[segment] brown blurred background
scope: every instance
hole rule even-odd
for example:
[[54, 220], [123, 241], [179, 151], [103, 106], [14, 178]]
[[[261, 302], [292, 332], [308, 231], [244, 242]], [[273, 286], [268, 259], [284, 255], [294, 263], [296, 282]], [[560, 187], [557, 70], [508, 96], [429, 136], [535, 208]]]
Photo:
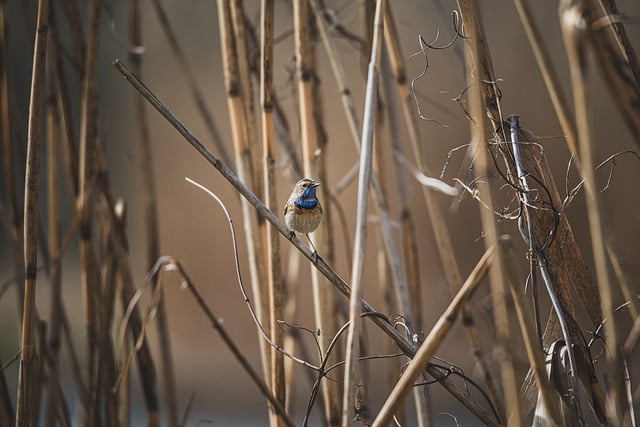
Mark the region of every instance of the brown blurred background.
[[[209, 304], [255, 367], [260, 367], [256, 332], [236, 282], [230, 233], [224, 216], [217, 204], [183, 180], [186, 175], [216, 192], [229, 209], [237, 230], [243, 278], [250, 286], [239, 202], [233, 189], [154, 109], [148, 108], [159, 205], [161, 252], [181, 260]], [[265, 401], [214, 332], [188, 293], [180, 290], [180, 279], [168, 274], [165, 291], [181, 411], [192, 393], [196, 394], [188, 426], [206, 418], [216, 425], [267, 425]], [[134, 90], [110, 65], [115, 57], [128, 64], [128, 53], [119, 40], [128, 40], [128, 2], [115, 0], [104, 2], [98, 71], [100, 128], [113, 193], [127, 201], [130, 254], [138, 285], [146, 274], [140, 162], [149, 161], [141, 156], [132, 103]], [[502, 95], [502, 112], [520, 115], [521, 124], [539, 136], [563, 197], [569, 153], [512, 1], [482, 1], [483, 18]], [[464, 41], [458, 40], [454, 48], [428, 51], [429, 69], [415, 84], [422, 114], [443, 124], [420, 120], [421, 139], [429, 167], [440, 173], [451, 150], [468, 143], [469, 123], [454, 98], [466, 88], [461, 57]], [[197, 0], [163, 0], [166, 11], [231, 152], [231, 138], [223, 81], [216, 2]], [[143, 2], [143, 80], [202, 141], [216, 153], [149, 3]], [[640, 272], [640, 198], [635, 184], [640, 180], [640, 160], [628, 155], [618, 158], [608, 189], [601, 195], [614, 228], [620, 254], [637, 295]], [[450, 14], [456, 7], [455, 1], [392, 1], [411, 80], [418, 77], [426, 65], [418, 43], [418, 35], [431, 42], [439, 33], [438, 46], [450, 41], [453, 31]], [[410, 178], [423, 288], [424, 330], [429, 330], [452, 297], [443, 275], [419, 186]], [[319, 45], [318, 54], [328, 136], [329, 181], [322, 184], [333, 188], [358, 160], [323, 47]], [[36, 2], [6, 1], [11, 35], [10, 68], [20, 117], [16, 127], [25, 135]], [[292, 10], [288, 1], [276, 2], [276, 35], [283, 35], [275, 50], [275, 85], [279, 101], [285, 107], [295, 144], [300, 144], [292, 70], [293, 65]], [[598, 144], [597, 161], [635, 146], [596, 71], [593, 75], [592, 127]], [[465, 196], [457, 211], [450, 210], [452, 199], [440, 196], [464, 277], [484, 251], [477, 204]], [[568, 96], [570, 89], [564, 46], [561, 39], [556, 2], [530, 2]], [[78, 346], [85, 342], [79, 281], [77, 244], [71, 244], [64, 261], [64, 302], [76, 329]], [[0, 354], [4, 363], [19, 350], [15, 289], [11, 289], [0, 298]], [[353, 45], [334, 34], [358, 111], [362, 114], [366, 69]], [[437, 354], [474, 377], [474, 363], [461, 327], [457, 326]], [[308, 267], [302, 265], [292, 298], [297, 300], [299, 317], [285, 321], [314, 328]], [[376, 308], [381, 303], [376, 263], [378, 240], [376, 222], [372, 216], [364, 295]], [[579, 195], [567, 210], [578, 241], [589, 264], [592, 260], [584, 199]], [[438, 385], [431, 385], [435, 413], [450, 412], [466, 425], [478, 425], [476, 421]], [[357, 1], [326, 1], [338, 22], [354, 33], [360, 32]], [[294, 393], [294, 418], [299, 421], [312, 386], [302, 368], [296, 367], [297, 382]], [[483, 285], [473, 299], [481, 326], [491, 336], [492, 315], [488, 310], [488, 287]], [[352, 246], [356, 181], [338, 198], [346, 212]], [[281, 160], [278, 166], [278, 200], [283, 205], [294, 183]], [[12, 278], [11, 260], [4, 235], [0, 235], [0, 283]], [[460, 175], [465, 150], [454, 151], [442, 178], [449, 183]], [[372, 395], [371, 409], [375, 414], [388, 384], [384, 375], [369, 384]], [[344, 242], [339, 237], [336, 269], [345, 279], [350, 277]], [[526, 276], [525, 248], [513, 224], [503, 224], [503, 231], [513, 235], [522, 258], [521, 275]], [[628, 16], [640, 17], [640, 1], [618, 0], [619, 9]], [[387, 338], [370, 327], [371, 353], [382, 350]], [[39, 310], [46, 316], [48, 296], [45, 279], [38, 288]], [[245, 7], [255, 24], [259, 16], [259, 1], [247, 1]], [[626, 26], [636, 50], [640, 44], [640, 26]], [[290, 245], [284, 240], [283, 272], [292, 261]], [[436, 425], [454, 425], [454, 420], [443, 414], [436, 418]], [[601, 188], [608, 182], [608, 166], [597, 174]], [[17, 364], [6, 370], [15, 391]], [[573, 187], [580, 178], [572, 169], [568, 186]], [[153, 327], [149, 337], [153, 349], [158, 347]], [[16, 154], [15, 166], [23, 168], [23, 154]], [[384, 365], [379, 362], [369, 362], [373, 373]], [[67, 211], [62, 230], [69, 224], [71, 211]], [[384, 157], [391, 177], [391, 155]], [[391, 204], [391, 214], [397, 220], [399, 211]], [[63, 370], [68, 376], [68, 365], [63, 361]], [[523, 368], [527, 358], [520, 352]]]

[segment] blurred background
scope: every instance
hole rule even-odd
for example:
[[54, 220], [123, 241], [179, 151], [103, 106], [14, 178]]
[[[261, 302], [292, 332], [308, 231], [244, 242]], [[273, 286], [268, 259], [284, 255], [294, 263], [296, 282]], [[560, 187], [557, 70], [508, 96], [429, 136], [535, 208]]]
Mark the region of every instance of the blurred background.
[[[135, 91], [111, 65], [115, 57], [130, 65], [128, 38], [129, 1], [111, 0], [103, 2], [97, 71], [98, 85], [99, 142], [104, 150], [112, 193], [127, 203], [127, 233], [134, 278], [139, 289], [147, 272], [141, 163], [153, 161], [157, 188], [161, 254], [179, 258], [214, 312], [256, 369], [260, 368], [257, 333], [237, 284], [230, 231], [222, 210], [209, 198], [184, 180], [188, 176], [214, 191], [228, 207], [238, 234], [240, 266], [248, 289], [249, 276], [241, 209], [235, 190], [152, 108], [147, 107], [152, 143], [152, 158], [142, 155], [133, 105]], [[416, 101], [425, 119], [419, 121], [421, 141], [427, 165], [447, 183], [466, 176], [465, 149], [456, 149], [469, 143], [469, 122], [456, 98], [466, 89], [463, 61], [464, 41], [460, 39], [449, 49], [428, 51], [428, 62], [419, 45], [419, 36], [443, 46], [454, 37], [451, 13], [457, 8], [454, 0], [392, 1], [409, 79], [414, 80]], [[224, 426], [267, 425], [267, 403], [210, 326], [177, 276], [166, 275], [164, 291], [181, 412], [191, 396], [195, 395], [187, 425], [201, 425], [203, 420]], [[522, 125], [538, 135], [562, 196], [580, 181], [575, 169], [567, 170], [570, 155], [512, 1], [482, 1], [480, 5], [502, 97], [502, 114], [518, 114]], [[232, 145], [221, 58], [217, 6], [212, 0], [161, 0], [230, 154]], [[142, 1], [142, 79], [200, 140], [217, 154], [150, 2]], [[626, 154], [596, 174], [605, 208], [614, 230], [621, 258], [637, 295], [640, 272], [640, 198], [635, 184], [640, 180], [640, 159]], [[8, 71], [11, 78], [11, 102], [15, 104], [15, 134], [25, 147], [36, 1], [3, 1], [8, 25]], [[423, 330], [428, 331], [453, 297], [444, 276], [418, 182], [409, 177], [421, 275]], [[337, 86], [322, 46], [318, 46], [318, 71], [324, 104], [329, 180], [321, 184], [332, 190], [359, 160], [342, 109]], [[276, 1], [275, 90], [287, 117], [294, 142], [299, 148], [300, 139], [294, 71], [293, 15], [290, 1]], [[464, 278], [485, 251], [477, 202], [466, 195], [454, 209], [454, 199], [439, 196]], [[617, 152], [637, 148], [597, 73], [593, 71], [591, 115], [598, 163]], [[80, 285], [79, 249], [74, 239], [63, 257], [64, 304], [75, 333], [73, 340], [81, 349], [86, 341]], [[295, 280], [288, 285], [298, 313], [285, 321], [314, 329], [310, 275], [307, 265], [298, 259], [294, 247], [281, 237], [283, 272], [287, 272], [292, 263], [301, 263]], [[531, 2], [533, 11], [569, 99], [570, 85], [556, 2]], [[362, 118], [367, 61], [353, 43], [333, 30], [332, 37], [344, 65], [356, 108]], [[4, 364], [18, 352], [19, 344], [15, 286], [0, 295], [0, 358]], [[355, 180], [337, 197], [346, 214], [348, 232], [337, 237], [335, 271], [349, 281], [357, 184]], [[454, 416], [463, 426], [480, 424], [438, 384], [429, 386], [437, 425], [455, 425]], [[379, 242], [375, 209], [371, 209], [364, 296], [375, 308], [382, 304], [377, 262]], [[474, 360], [461, 326], [457, 324], [436, 355], [460, 367], [469, 377], [478, 379]], [[584, 198], [582, 192], [565, 210], [588, 265], [593, 266]], [[337, 23], [353, 34], [360, 34], [358, 1], [324, 1]], [[292, 405], [294, 420], [301, 420], [312, 386], [303, 367], [296, 366]], [[484, 283], [472, 299], [480, 330], [493, 337], [489, 287]], [[375, 415], [389, 387], [387, 375], [376, 375], [384, 364], [372, 360], [370, 381], [366, 386], [371, 395], [370, 410]], [[296, 180], [279, 148], [276, 168], [278, 204], [283, 206]], [[0, 283], [9, 283], [14, 276], [6, 226], [0, 230]], [[526, 248], [512, 223], [503, 223], [501, 232], [513, 234], [522, 263], [519, 267], [524, 279], [527, 271]], [[47, 318], [49, 291], [46, 275], [40, 274], [36, 296], [41, 315]], [[389, 340], [375, 328], [367, 327], [371, 354], [382, 353]], [[629, 16], [640, 17], [640, 3], [635, 0], [618, 0], [619, 11]], [[16, 391], [18, 363], [11, 364], [4, 370], [11, 390]], [[248, 17], [258, 26], [259, 2], [249, 1], [244, 3]], [[69, 203], [63, 207], [62, 230], [66, 230], [73, 216], [71, 198], [66, 189]], [[640, 45], [640, 25], [626, 26], [634, 47]], [[391, 149], [385, 146], [383, 164], [393, 182]], [[63, 354], [61, 375], [66, 387], [72, 387], [68, 365]], [[24, 171], [24, 150], [10, 158], [16, 170]], [[391, 194], [390, 209], [393, 220], [399, 220], [396, 195]], [[157, 334], [153, 326], [147, 335], [153, 350], [158, 348]], [[79, 94], [78, 79], [70, 71], [70, 92]], [[522, 345], [518, 354], [524, 376], [528, 362]], [[69, 46], [69, 30], [60, 28], [61, 43]], [[54, 13], [63, 16], [61, 1], [53, 0]], [[135, 407], [133, 415], [144, 421], [144, 409]], [[24, 178], [18, 172], [18, 193], [21, 199]], [[78, 127], [79, 102], [71, 106]], [[304, 341], [311, 355], [315, 354], [310, 336]], [[41, 213], [46, 211], [46, 193], [41, 192]], [[148, 291], [140, 304], [147, 308], [150, 301]], [[139, 384], [132, 380], [135, 396], [140, 396]], [[86, 14], [86, 4], [79, 2], [81, 13]]]

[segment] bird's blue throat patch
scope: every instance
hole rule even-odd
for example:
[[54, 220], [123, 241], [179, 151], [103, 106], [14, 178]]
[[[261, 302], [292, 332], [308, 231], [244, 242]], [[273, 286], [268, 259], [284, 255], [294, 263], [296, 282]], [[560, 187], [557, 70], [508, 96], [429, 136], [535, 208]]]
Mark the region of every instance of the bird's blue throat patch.
[[318, 204], [318, 202], [317, 198], [310, 199], [300, 198], [295, 201], [295, 205], [300, 208], [305, 209], [311, 209], [315, 208]]
[[314, 187], [308, 187], [303, 190], [303, 191], [300, 198], [302, 199], [311, 200], [316, 200], [317, 202], [316, 195], [316, 188]]

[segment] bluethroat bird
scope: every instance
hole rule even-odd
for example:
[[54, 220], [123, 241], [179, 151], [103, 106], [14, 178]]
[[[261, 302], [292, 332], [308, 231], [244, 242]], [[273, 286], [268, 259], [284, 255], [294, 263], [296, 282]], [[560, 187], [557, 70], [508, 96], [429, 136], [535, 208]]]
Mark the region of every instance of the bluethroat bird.
[[294, 232], [296, 231], [305, 235], [313, 248], [317, 257], [317, 251], [308, 234], [312, 232], [319, 226], [322, 216], [322, 208], [316, 194], [316, 188], [321, 184], [311, 179], [303, 178], [297, 182], [284, 208], [285, 225]]

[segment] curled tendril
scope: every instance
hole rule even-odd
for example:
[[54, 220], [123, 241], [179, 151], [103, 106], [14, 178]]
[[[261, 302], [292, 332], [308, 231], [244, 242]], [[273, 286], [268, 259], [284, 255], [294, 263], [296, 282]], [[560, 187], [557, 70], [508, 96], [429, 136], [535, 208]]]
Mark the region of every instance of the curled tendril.
[[453, 27], [458, 37], [466, 40], [468, 38], [464, 33], [464, 24], [460, 18], [460, 14], [457, 10], [453, 10], [452, 13]]
[[424, 69], [410, 82], [412, 97], [416, 106], [419, 117], [423, 120], [435, 123], [442, 127], [447, 128], [447, 125], [435, 119], [425, 116], [422, 112], [419, 99], [415, 85], [420, 80], [426, 75], [430, 64], [427, 50], [443, 50], [452, 47], [459, 38], [467, 39], [463, 32], [463, 27], [458, 12], [454, 10], [451, 15], [452, 17], [454, 32], [455, 33], [452, 39], [448, 42], [441, 46], [437, 46], [436, 43], [440, 36], [440, 32], [438, 29], [434, 40], [430, 43], [427, 42], [422, 35], [418, 36], [419, 51], [410, 56], [410, 59], [418, 55], [422, 55], [424, 59]]

